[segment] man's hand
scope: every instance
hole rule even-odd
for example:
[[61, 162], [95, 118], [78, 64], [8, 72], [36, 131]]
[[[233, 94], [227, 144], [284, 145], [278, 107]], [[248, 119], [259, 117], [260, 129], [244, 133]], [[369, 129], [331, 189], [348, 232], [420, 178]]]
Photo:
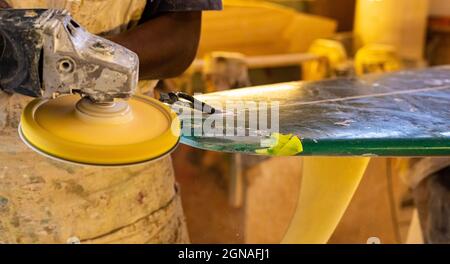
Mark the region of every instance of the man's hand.
[[11, 8], [11, 6], [6, 2], [4, 1], [6, 0], [0, 0], [0, 9], [5, 8]]

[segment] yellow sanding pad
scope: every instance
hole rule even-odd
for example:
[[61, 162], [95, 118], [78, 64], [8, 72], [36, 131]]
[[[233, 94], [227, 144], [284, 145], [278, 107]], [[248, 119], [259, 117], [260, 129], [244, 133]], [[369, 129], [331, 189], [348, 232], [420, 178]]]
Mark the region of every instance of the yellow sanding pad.
[[22, 115], [19, 131], [23, 140], [30, 146], [36, 150], [51, 157], [77, 163], [96, 165], [126, 165], [144, 162], [156, 159], [167, 154], [176, 147], [179, 141], [180, 123], [175, 113], [168, 107], [153, 98], [141, 96], [136, 96], [126, 101], [119, 101], [108, 104], [95, 104], [86, 99], [80, 100], [80, 96], [72, 95], [49, 100], [36, 99], [27, 105]]

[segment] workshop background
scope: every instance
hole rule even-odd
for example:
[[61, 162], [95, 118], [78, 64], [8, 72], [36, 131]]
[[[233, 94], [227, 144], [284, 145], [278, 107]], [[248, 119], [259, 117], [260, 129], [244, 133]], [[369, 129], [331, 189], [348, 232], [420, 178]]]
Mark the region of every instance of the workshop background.
[[[303, 138], [304, 129], [287, 134], [271, 133], [277, 144], [267, 149], [257, 149], [256, 153], [268, 156], [248, 156], [242, 140], [227, 148], [216, 141], [197, 146], [240, 151], [240, 155], [202, 150], [181, 144], [175, 148], [181, 138], [168, 130], [180, 127], [178, 116], [162, 103], [177, 102], [194, 108], [196, 99], [189, 96], [244, 87], [310, 80], [314, 89], [295, 83], [311, 95], [312, 100], [298, 102], [318, 106], [319, 118], [308, 117], [307, 110], [282, 108], [281, 113], [290, 115], [282, 125], [297, 126], [305, 122], [311, 128], [347, 106], [357, 118], [362, 112], [372, 113], [389, 101], [396, 106], [399, 98], [391, 96], [420, 83], [420, 93], [433, 86], [433, 92], [450, 88], [450, 86], [440, 87], [448, 81], [448, 67], [398, 74], [401, 88], [397, 85], [364, 82], [372, 77], [362, 79], [352, 77], [450, 64], [450, 0], [224, 0], [224, 11], [205, 11], [203, 14], [202, 34], [196, 59], [180, 77], [160, 81], [143, 81], [148, 87], [158, 82], [155, 98], [137, 95], [126, 101], [117, 100], [115, 86], [110, 84], [122, 79], [107, 75], [107, 81], [99, 85], [115, 95], [108, 100], [94, 100], [87, 94], [81, 99], [75, 95], [50, 99], [32, 98], [0, 91], [0, 243], [280, 243], [281, 241], [320, 242], [321, 243], [448, 243], [450, 241], [450, 157], [443, 158], [448, 163], [427, 174], [424, 167], [420, 177], [409, 172], [423, 161], [440, 159], [374, 157], [384, 152], [366, 152], [372, 143], [374, 148], [390, 148], [389, 154], [409, 155], [411, 149], [419, 148], [422, 152], [411, 153], [438, 155], [445, 152], [425, 152], [430, 149], [449, 151], [448, 123], [446, 119], [448, 93], [434, 94], [378, 115], [366, 117], [369, 121], [355, 130], [337, 130], [348, 134], [360, 133], [341, 145], [330, 144], [333, 151], [325, 155], [356, 155], [350, 150], [344, 150], [368, 131], [369, 136], [359, 147], [362, 158], [284, 157], [274, 155], [307, 153], [307, 140], [318, 146], [323, 137]], [[129, 55], [127, 60], [117, 60], [130, 69], [124, 96], [138, 92], [153, 96], [152, 89], [136, 89], [140, 65], [134, 53], [95, 34], [110, 32], [117, 18], [126, 17], [126, 23], [134, 20], [125, 13], [142, 13], [148, 1], [121, 1], [36, 0], [37, 1], [7, 0], [15, 6], [0, 11], [0, 50], [15, 50], [8, 37], [17, 35], [15, 24], [22, 26], [20, 20], [10, 19], [11, 15], [34, 22], [24, 26], [38, 37], [50, 29], [55, 38], [46, 37], [43, 45], [37, 45], [27, 37], [21, 39], [30, 42], [36, 67], [23, 67], [35, 74], [17, 74], [15, 60], [9, 61], [14, 53], [1, 52], [1, 69], [18, 76], [38, 76], [40, 66], [38, 57], [48, 58], [55, 48], [65, 57], [44, 60], [44, 76], [58, 68], [56, 76], [64, 76], [62, 84], [80, 80], [74, 77], [77, 62], [66, 57], [66, 46], [75, 48], [70, 53], [77, 58], [81, 53], [77, 46], [55, 39], [82, 40], [81, 48], [101, 60], [92, 65], [104, 67], [116, 63], [110, 59], [117, 55]], [[361, 98], [367, 94], [374, 99], [370, 103], [327, 108], [326, 101]], [[319, 81], [343, 76], [351, 80], [327, 82], [344, 96], [332, 98], [316, 95], [329, 92]], [[330, 240], [328, 239], [370, 158], [370, 163], [347, 209]], [[308, 222], [294, 221], [292, 226], [300, 227], [310, 235], [288, 232], [299, 240], [286, 239], [292, 217], [308, 219]], [[381, 145], [375, 145], [376, 133], [390, 122], [394, 124]], [[412, 118], [405, 129], [400, 121], [420, 115], [415, 106], [419, 105], [426, 112], [426, 123]], [[96, 89], [90, 89], [100, 76], [94, 75], [87, 87], [78, 87], [77, 93], [94, 93], [90, 96], [98, 95]], [[97, 18], [97, 10], [118, 9], [115, 19]], [[61, 90], [61, 85], [49, 89], [36, 81], [35, 94]], [[391, 135], [408, 129], [408, 135], [419, 133], [417, 137], [401, 138], [393, 143]], [[420, 131], [443, 128], [431, 137], [438, 142], [434, 145], [421, 141], [431, 136]], [[340, 119], [332, 125], [351, 129], [352, 118]], [[52, 10], [14, 10], [20, 7], [46, 7]], [[271, 94], [281, 93], [280, 85], [270, 85]], [[161, 129], [161, 137], [148, 136], [153, 129]], [[258, 89], [250, 89], [252, 95], [267, 96]], [[297, 101], [296, 95], [286, 93], [283, 97]], [[236, 91], [240, 99], [250, 90]], [[63, 9], [73, 12], [77, 24]], [[189, 139], [185, 134], [180, 143], [189, 144]], [[301, 200], [300, 194], [315, 194]], [[442, 72], [437, 80], [432, 72]], [[314, 210], [298, 210], [302, 205]], [[122, 166], [152, 160], [135, 166]], [[63, 92], [73, 93], [70, 85]], [[415, 79], [410, 74], [426, 76]], [[83, 29], [84, 24], [93, 35]]]
[[[356, 76], [369, 73], [394, 71], [450, 63], [450, 0], [385, 0], [381, 1], [365, 0], [225, 0], [223, 12], [208, 12], [204, 14], [201, 43], [196, 60], [183, 76], [159, 83], [159, 90], [184, 91], [190, 93], [204, 93], [249, 86], [301, 80], [317, 80], [342, 76]], [[191, 242], [196, 243], [279, 243], [285, 233], [296, 206], [302, 171], [301, 159], [294, 157], [261, 158], [230, 154], [208, 152], [181, 145], [173, 155], [175, 174], [181, 190], [182, 200]], [[412, 193], [404, 179], [404, 160], [391, 158], [373, 158], [359, 187], [349, 207], [329, 243], [365, 243], [373, 237], [379, 238], [382, 243], [421, 243], [421, 238]]]

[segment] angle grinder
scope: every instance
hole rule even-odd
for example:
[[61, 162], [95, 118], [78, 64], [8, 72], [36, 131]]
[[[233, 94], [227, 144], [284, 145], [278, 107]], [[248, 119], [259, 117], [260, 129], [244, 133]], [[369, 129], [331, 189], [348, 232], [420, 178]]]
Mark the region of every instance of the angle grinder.
[[167, 154], [176, 147], [179, 141], [180, 123], [176, 115], [169, 107], [155, 99], [135, 94], [138, 81], [139, 61], [135, 53], [113, 42], [89, 33], [74, 20], [67, 11], [46, 9], [5, 9], [0, 11], [0, 88], [6, 92], [22, 94], [38, 98], [27, 105], [23, 112], [19, 129], [20, 136], [27, 145], [36, 151], [52, 158], [83, 164], [112, 166], [133, 164], [154, 160]]

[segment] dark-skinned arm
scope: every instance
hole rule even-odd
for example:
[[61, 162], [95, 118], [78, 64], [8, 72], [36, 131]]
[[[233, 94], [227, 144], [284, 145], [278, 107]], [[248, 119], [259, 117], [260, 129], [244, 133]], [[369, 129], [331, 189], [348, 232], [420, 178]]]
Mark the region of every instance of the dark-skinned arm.
[[9, 4], [3, 0], [0, 0], [0, 9], [3, 8], [10, 8]]
[[199, 42], [201, 27], [201, 12], [197, 11], [191, 12], [178, 12], [164, 13], [155, 18], [148, 21], [129, 31], [110, 37], [111, 40], [137, 53], [140, 59], [140, 79], [147, 79], [152, 80], [169, 78], [178, 76], [184, 72], [190, 65], [194, 59], [196, 54]]

